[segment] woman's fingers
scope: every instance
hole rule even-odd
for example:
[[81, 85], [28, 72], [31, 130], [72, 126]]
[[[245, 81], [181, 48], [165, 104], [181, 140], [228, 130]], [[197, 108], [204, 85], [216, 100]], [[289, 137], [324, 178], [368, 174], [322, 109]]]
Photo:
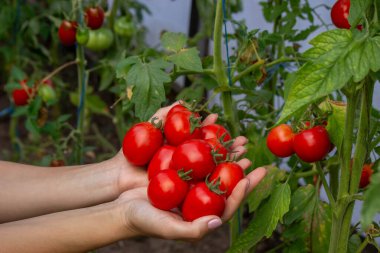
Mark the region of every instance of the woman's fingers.
[[218, 117], [218, 114], [211, 114], [207, 116], [203, 121], [201, 125], [202, 126], [204, 126], [208, 125], [213, 124], [217, 121]]
[[151, 119], [155, 118], [159, 118], [158, 119], [162, 120], [162, 123], [165, 123], [166, 119], [166, 117], [170, 109], [176, 105], [183, 103], [184, 102], [180, 100], [176, 102], [169, 106], [161, 108], [151, 117]]
[[231, 149], [233, 149], [239, 146], [245, 146], [243, 145], [247, 144], [248, 140], [246, 137], [242, 136], [237, 136], [239, 137], [236, 137], [232, 145], [231, 144]]
[[236, 163], [244, 170], [245, 170], [251, 166], [252, 164], [252, 163], [249, 159], [245, 158], [243, 159], [242, 159]]

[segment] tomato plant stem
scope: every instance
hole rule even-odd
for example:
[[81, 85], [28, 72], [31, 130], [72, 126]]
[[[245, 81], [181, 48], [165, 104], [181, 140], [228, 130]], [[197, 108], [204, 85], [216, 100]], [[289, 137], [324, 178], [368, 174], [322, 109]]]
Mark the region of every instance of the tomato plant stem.
[[108, 21], [109, 21], [109, 26], [111, 30], [113, 30], [115, 19], [116, 14], [117, 16], [117, 12], [119, 4], [119, 0], [114, 0], [112, 6], [112, 7]]
[[330, 204], [333, 210], [335, 206], [335, 200], [332, 194], [328, 185], [322, 168], [319, 161], [315, 163], [317, 169], [319, 173], [319, 175], [322, 181], [323, 186], [328, 197]]

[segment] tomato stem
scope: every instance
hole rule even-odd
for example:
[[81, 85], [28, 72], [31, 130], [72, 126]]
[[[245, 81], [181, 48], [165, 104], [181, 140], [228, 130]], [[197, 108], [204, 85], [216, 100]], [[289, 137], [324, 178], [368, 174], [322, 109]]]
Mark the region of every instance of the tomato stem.
[[322, 183], [324, 188], [330, 203], [330, 204], [333, 210], [335, 206], [336, 205], [335, 200], [331, 192], [327, 182], [322, 168], [320, 162], [316, 162], [315, 165], [318, 171], [319, 175], [320, 179], [321, 177]]

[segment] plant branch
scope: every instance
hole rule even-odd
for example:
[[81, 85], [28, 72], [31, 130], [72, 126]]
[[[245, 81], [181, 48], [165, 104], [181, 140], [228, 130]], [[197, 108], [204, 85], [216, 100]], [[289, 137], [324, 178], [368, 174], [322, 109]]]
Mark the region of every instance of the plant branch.
[[315, 164], [323, 185], [328, 198], [331, 206], [333, 210], [335, 207], [336, 203], [334, 198], [327, 183], [323, 170], [320, 164], [320, 162], [316, 162]]

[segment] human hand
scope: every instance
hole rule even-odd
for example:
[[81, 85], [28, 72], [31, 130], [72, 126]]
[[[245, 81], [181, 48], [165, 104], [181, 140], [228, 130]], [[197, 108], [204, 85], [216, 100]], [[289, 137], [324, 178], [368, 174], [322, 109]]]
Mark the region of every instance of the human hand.
[[[190, 241], [195, 241], [200, 239], [208, 233], [218, 227], [231, 218], [242, 202], [245, 197], [249, 194], [264, 177], [267, 171], [263, 168], [257, 168], [249, 174], [237, 184], [232, 193], [227, 199], [224, 212], [222, 217], [212, 215], [199, 218], [191, 222], [183, 221], [182, 217], [176, 212], [163, 211], [152, 206], [149, 201], [147, 195], [147, 187], [140, 187], [124, 192], [116, 201], [117, 205], [121, 205], [122, 214], [124, 222], [124, 226], [129, 234], [136, 236], [149, 236], [158, 237], [166, 239], [180, 239]], [[252, 163], [247, 159], [242, 159], [237, 163], [244, 169], [248, 168]]]

